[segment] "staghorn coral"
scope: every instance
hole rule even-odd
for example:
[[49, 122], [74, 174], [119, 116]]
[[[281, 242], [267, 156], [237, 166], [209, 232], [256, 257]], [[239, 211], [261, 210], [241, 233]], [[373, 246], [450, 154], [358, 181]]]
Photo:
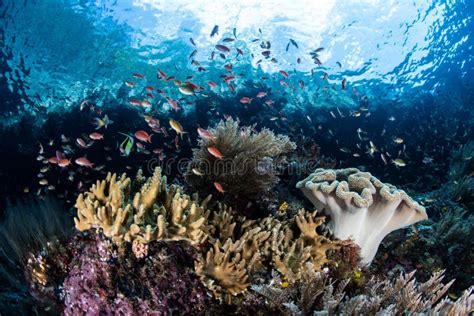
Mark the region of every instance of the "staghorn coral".
[[[239, 121], [230, 118], [209, 130], [215, 139], [199, 139], [199, 147], [193, 150], [194, 155], [186, 173], [186, 181], [194, 188], [212, 188], [213, 181], [221, 184], [227, 193], [243, 198], [251, 198], [261, 193], [269, 191], [279, 180], [278, 176], [279, 170], [285, 161], [285, 156], [297, 147], [286, 135], [276, 135], [268, 129], [264, 128], [259, 132], [255, 132], [255, 126], [239, 127]], [[209, 147], [216, 147], [222, 154], [224, 159], [219, 159], [210, 154], [208, 150]]]
[[441, 299], [452, 284], [452, 281], [447, 284], [443, 284], [443, 271], [436, 273], [426, 282], [420, 283], [413, 278], [414, 272], [407, 274], [401, 274], [393, 281], [386, 280], [382, 281], [373, 278], [362, 288], [353, 293], [346, 293], [348, 281], [332, 281], [326, 272], [315, 272], [309, 267], [304, 278], [292, 284], [287, 285], [274, 273], [271, 283], [251, 286], [251, 293], [241, 307], [242, 314], [306, 315], [399, 315], [404, 314], [411, 315], [420, 313], [434, 315], [467, 315], [473, 311], [474, 297], [473, 288], [467, 290], [458, 300], [454, 302], [447, 298]]
[[181, 193], [181, 188], [174, 186], [167, 187], [166, 178], [161, 176], [161, 168], [156, 168], [152, 177], [143, 183], [139, 191], [134, 194], [132, 200], [131, 180], [124, 175], [119, 177], [115, 174], [108, 174], [105, 180], [99, 181], [93, 186], [90, 191], [79, 195], [76, 202], [77, 216], [74, 220], [78, 230], [83, 231], [93, 228], [102, 230], [105, 235], [120, 244], [124, 241], [137, 241], [144, 244], [160, 239], [180, 240], [184, 239], [193, 244], [198, 244], [204, 241], [207, 237], [203, 224], [208, 216], [207, 206], [210, 196], [199, 203], [197, 196], [193, 198]]
[[329, 169], [318, 169], [307, 178], [297, 183], [297, 187], [301, 189], [305, 195], [315, 206], [318, 211], [323, 211], [331, 216], [329, 228], [335, 236], [340, 239], [353, 238], [354, 242], [361, 248], [362, 263], [367, 264], [372, 261], [383, 238], [392, 231], [428, 218], [425, 209], [409, 197], [404, 191], [400, 190], [389, 184], [385, 184], [367, 172], [362, 172], [355, 168], [333, 170]]

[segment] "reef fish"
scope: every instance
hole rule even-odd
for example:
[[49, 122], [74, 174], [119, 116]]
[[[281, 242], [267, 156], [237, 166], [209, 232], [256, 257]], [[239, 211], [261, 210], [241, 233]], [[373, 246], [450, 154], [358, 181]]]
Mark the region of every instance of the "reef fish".
[[140, 130], [136, 132], [134, 134], [137, 139], [141, 141], [151, 143], [151, 139], [152, 135], [148, 134], [146, 131]]
[[240, 100], [241, 103], [246, 104], [250, 104], [252, 100], [252, 98], [246, 97], [242, 97]]
[[113, 123], [113, 121], [109, 119], [107, 115], [105, 115], [103, 119], [97, 118], [95, 118], [95, 122], [96, 128], [97, 130], [103, 127], [106, 128], [111, 124]]
[[95, 132], [94, 132], [90, 134], [89, 133], [89, 138], [93, 140], [102, 140], [104, 138], [103, 134]]
[[189, 84], [183, 84], [178, 87], [180, 88], [178, 88], [181, 93], [187, 95], [194, 95], [195, 92], [193, 91], [195, 90], [193, 86]]
[[279, 71], [279, 72], [284, 78], [288, 78], [289, 76], [289, 75], [286, 71], [282, 70]]
[[60, 161], [59, 159], [57, 163], [60, 167], [64, 168], [70, 165], [71, 162], [70, 159], [60, 159]]
[[84, 157], [80, 157], [80, 158], [75, 159], [75, 163], [80, 166], [91, 168], [92, 168], [94, 164], [90, 162], [88, 158]]
[[212, 183], [214, 184], [214, 186], [218, 192], [223, 193], [225, 193], [225, 191], [221, 183], [217, 182]]
[[170, 118], [169, 123], [171, 127], [176, 133], [182, 137], [182, 134], [186, 133], [183, 128], [181, 124], [177, 121], [173, 119], [171, 119]]
[[197, 128], [197, 131], [200, 137], [204, 139], [210, 140], [210, 141], [214, 142], [216, 141], [216, 137], [210, 132], [209, 131], [202, 128]]
[[132, 150], [134, 145], [134, 141], [132, 136], [126, 134], [120, 133], [121, 134], [125, 136], [127, 136], [126, 137], [122, 143], [120, 144], [119, 148], [121, 155], [125, 156], [129, 156]]
[[227, 46], [219, 44], [215, 46], [216, 49], [220, 51], [225, 53], [230, 52], [230, 50]]
[[405, 167], [406, 165], [405, 161], [399, 158], [392, 160], [392, 163], [397, 167]]
[[212, 30], [210, 36], [211, 38], [215, 36], [216, 34], [220, 34], [218, 33], [219, 31], [219, 26], [217, 25], [215, 25]]
[[210, 154], [215, 157], [219, 159], [223, 159], [224, 156], [223, 155], [217, 148], [213, 147], [208, 147], [207, 149]]

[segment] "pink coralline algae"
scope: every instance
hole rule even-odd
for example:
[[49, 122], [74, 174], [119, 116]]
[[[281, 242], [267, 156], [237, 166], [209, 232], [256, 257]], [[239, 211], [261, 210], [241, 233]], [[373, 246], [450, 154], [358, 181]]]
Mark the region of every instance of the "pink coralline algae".
[[136, 258], [129, 248], [120, 254], [115, 251], [110, 243], [106, 239], [96, 236], [85, 244], [80, 253], [72, 262], [70, 271], [64, 283], [63, 290], [65, 315], [174, 315], [194, 315], [204, 313], [204, 308], [208, 299], [205, 289], [193, 271], [193, 257], [191, 253], [191, 248], [184, 243], [176, 242], [156, 242], [150, 245], [149, 255], [141, 259]]

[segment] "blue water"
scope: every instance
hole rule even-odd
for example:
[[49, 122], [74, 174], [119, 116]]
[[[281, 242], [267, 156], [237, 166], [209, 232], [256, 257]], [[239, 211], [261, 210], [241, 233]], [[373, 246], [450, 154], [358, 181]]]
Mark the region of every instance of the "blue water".
[[[45, 147], [46, 158], [60, 151], [76, 156], [88, 155], [94, 157], [96, 165], [105, 165], [104, 170], [121, 171], [138, 168], [149, 161], [149, 157], [134, 155], [130, 161], [124, 161], [116, 148], [123, 140], [122, 134], [146, 127], [141, 117], [145, 114], [155, 114], [172, 136], [159, 138], [161, 148], [170, 145], [166, 158], [189, 158], [196, 137], [192, 132], [178, 153], [173, 152], [173, 132], [167, 124], [169, 118], [178, 119], [187, 131], [209, 126], [228, 116], [239, 118], [243, 124], [258, 124], [295, 138], [306, 137], [317, 143], [323, 154], [334, 159], [340, 167], [359, 166], [398, 184], [425, 183], [427, 190], [440, 185], [446, 179], [450, 156], [453, 151], [473, 138], [473, 93], [472, 16], [474, 5], [473, 1], [293, 1], [266, 1], [261, 4], [237, 1], [135, 1], [3, 1], [0, 10], [1, 53], [0, 68], [2, 167], [1, 174], [8, 184], [1, 189], [8, 194], [33, 190], [25, 179], [35, 176], [42, 164], [30, 164], [37, 155], [39, 144]], [[92, 148], [86, 151], [77, 148], [74, 140], [90, 133], [94, 128], [93, 122], [105, 114], [116, 122], [108, 131], [108, 146], [114, 154]], [[174, 79], [191, 81], [205, 89], [192, 96], [183, 95], [173, 83]], [[154, 98], [146, 109], [129, 104], [132, 99], [145, 99], [147, 85], [154, 87]], [[367, 155], [369, 140], [389, 158], [388, 165], [377, 155]], [[397, 156], [410, 162], [409, 168], [399, 169], [389, 163]], [[66, 172], [62, 171], [48, 178], [59, 187], [65, 187], [57, 178], [67, 178]], [[223, 54], [215, 47], [219, 44], [226, 44], [231, 52]], [[179, 101], [180, 111], [174, 111], [168, 99]], [[239, 102], [243, 96], [255, 99], [249, 106]], [[403, 148], [394, 144], [393, 139], [402, 136], [404, 140]], [[168, 81], [156, 77], [159, 69], [168, 75]], [[81, 111], [80, 106], [86, 99], [91, 111]], [[231, 74], [237, 77], [227, 84], [224, 77]], [[85, 177], [92, 181], [105, 171]], [[257, 92], [268, 92], [264, 98], [255, 98]], [[136, 79], [132, 73], [144, 74], [145, 79]], [[217, 34], [210, 36], [214, 26], [218, 26]], [[127, 87], [126, 81], [134, 82], [134, 88]], [[207, 85], [210, 80], [217, 84], [214, 88]], [[75, 179], [72, 183], [76, 187], [81, 179]], [[288, 73], [287, 80], [280, 71]], [[435, 164], [421, 162], [427, 159]], [[316, 49], [318, 60], [313, 59]]]
[[[170, 71], [177, 66], [183, 73], [196, 74], [195, 68], [187, 60], [194, 48], [188, 40], [191, 36], [196, 43], [198, 51], [195, 57], [208, 71], [200, 76], [201, 80], [217, 79], [224, 61], [209, 61], [210, 54], [220, 39], [233, 36], [231, 31], [236, 27], [237, 41], [231, 44], [245, 51], [245, 56], [233, 62], [251, 78], [263, 73], [272, 74], [281, 69], [296, 71], [295, 80], [309, 78], [311, 69], [320, 74], [327, 71], [330, 83], [337, 83], [346, 77], [350, 86], [380, 102], [395, 100], [408, 106], [413, 97], [426, 93], [449, 99], [454, 96], [472, 95], [471, 75], [473, 68], [472, 45], [472, 17], [474, 6], [472, 1], [327, 1], [267, 1], [256, 6], [253, 2], [229, 1], [210, 2], [187, 1], [4, 1], [1, 9], [2, 63], [2, 92], [20, 97], [7, 100], [1, 111], [3, 125], [15, 122], [19, 115], [34, 115], [40, 117], [39, 112], [57, 112], [66, 111], [89, 94], [115, 94], [125, 78], [132, 72], [141, 72], [153, 78], [157, 68]], [[257, 64], [261, 58], [259, 42], [251, 43], [256, 38], [271, 41], [272, 56], [279, 62], [273, 63], [269, 59]], [[354, 107], [355, 103], [351, 95], [341, 95], [336, 99], [340, 106]], [[325, 47], [320, 55], [321, 67], [314, 64], [308, 52], [319, 47]], [[314, 93], [309, 89], [294, 97], [310, 101]], [[293, 46], [284, 51], [290, 37], [298, 43], [299, 50]], [[214, 25], [219, 25], [219, 34], [211, 39], [209, 35]], [[320, 100], [312, 105], [322, 105]], [[299, 56], [301, 63], [295, 62]]]

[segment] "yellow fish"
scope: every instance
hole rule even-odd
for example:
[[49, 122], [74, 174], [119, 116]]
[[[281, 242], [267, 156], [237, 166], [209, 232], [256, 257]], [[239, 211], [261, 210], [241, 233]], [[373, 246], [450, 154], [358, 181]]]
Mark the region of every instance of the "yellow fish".
[[169, 122], [170, 125], [173, 130], [182, 137], [182, 134], [184, 134], [187, 132], [184, 132], [182, 125], [177, 121], [173, 119], [170, 119]]
[[288, 209], [289, 205], [285, 200], [279, 207], [278, 210], [279, 213], [283, 213]]

